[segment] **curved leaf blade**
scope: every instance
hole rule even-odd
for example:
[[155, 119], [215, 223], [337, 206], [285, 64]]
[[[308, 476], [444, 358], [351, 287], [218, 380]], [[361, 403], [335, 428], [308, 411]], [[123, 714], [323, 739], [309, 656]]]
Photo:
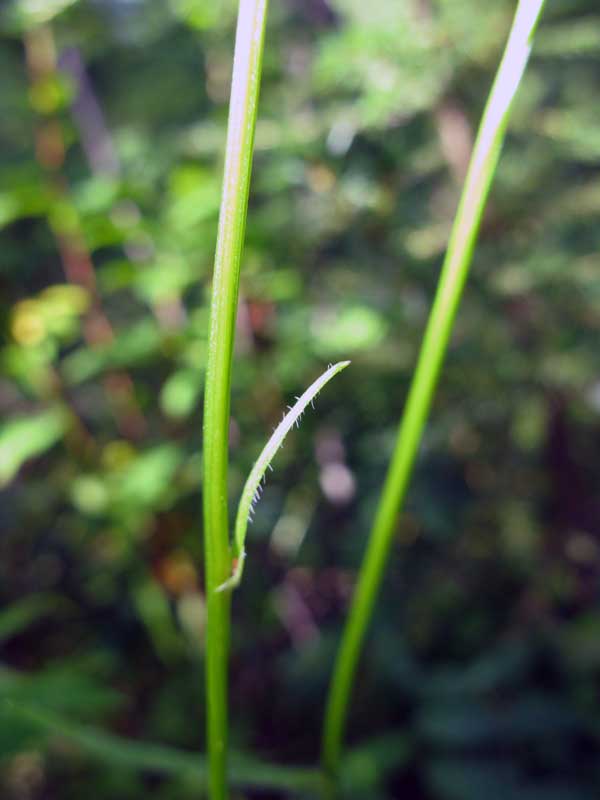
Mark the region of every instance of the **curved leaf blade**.
[[260, 496], [263, 478], [273, 459], [290, 430], [299, 423], [302, 416], [308, 405], [312, 403], [319, 392], [333, 377], [349, 365], [351, 361], [342, 361], [328, 367], [326, 371], [310, 385], [283, 417], [260, 454], [248, 477], [239, 501], [234, 534], [232, 572], [232, 576], [215, 590], [219, 592], [233, 589], [239, 585], [242, 576], [245, 558], [245, 542], [248, 523], [252, 516], [253, 509]]

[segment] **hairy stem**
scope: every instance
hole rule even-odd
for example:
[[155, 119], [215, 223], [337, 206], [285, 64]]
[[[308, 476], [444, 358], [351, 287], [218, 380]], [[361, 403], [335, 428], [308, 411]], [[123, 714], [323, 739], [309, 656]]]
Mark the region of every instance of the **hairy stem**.
[[545, 0], [520, 0], [509, 37], [481, 122], [420, 353], [408, 396], [395, 447], [374, 520], [348, 620], [343, 635], [330, 686], [325, 717], [322, 747], [322, 763], [331, 788], [338, 770], [350, 694], [361, 649], [391, 545], [397, 520], [410, 478], [469, 268], [484, 209], [501, 150], [511, 105], [525, 69], [531, 48], [531, 41]]
[[227, 491], [228, 441], [232, 353], [238, 294], [240, 262], [245, 230], [267, 6], [267, 0], [240, 0], [238, 15], [222, 195], [214, 269], [204, 405], [203, 446], [203, 481], [205, 580], [207, 612], [206, 645], [206, 681], [207, 739], [209, 758], [209, 788], [211, 800], [224, 800], [228, 795], [226, 778], [227, 764], [227, 670], [230, 624], [230, 594], [214, 590], [230, 576], [230, 558]]

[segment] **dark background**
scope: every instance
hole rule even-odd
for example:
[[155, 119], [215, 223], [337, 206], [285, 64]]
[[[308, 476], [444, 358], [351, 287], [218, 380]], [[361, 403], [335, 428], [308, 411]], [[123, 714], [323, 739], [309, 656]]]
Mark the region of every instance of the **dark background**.
[[[107, 734], [199, 752], [204, 749], [201, 413], [211, 272], [216, 232], [236, 7], [232, 0], [7, 0], [1, 5], [0, 94], [0, 703], [0, 795], [8, 800], [192, 799], [202, 794], [180, 770], [138, 769]], [[514, 112], [446, 364], [375, 614], [352, 703], [348, 741], [357, 747], [348, 796], [429, 800], [585, 800], [599, 796], [600, 679], [600, 465], [600, 261], [600, 124], [597, 111], [600, 73], [600, 13], [594, 0], [549, 0]], [[271, 0], [233, 372], [230, 487], [232, 517], [246, 474], [283, 410], [330, 362], [351, 357], [352, 365], [330, 383], [279, 454], [249, 535], [246, 575], [234, 597], [231, 684], [231, 745], [278, 763], [315, 763], [328, 677], [418, 350], [475, 132], [516, 4], [502, 0]], [[83, 725], [99, 747], [77, 745], [65, 726]], [[281, 797], [253, 791], [235, 797]]]

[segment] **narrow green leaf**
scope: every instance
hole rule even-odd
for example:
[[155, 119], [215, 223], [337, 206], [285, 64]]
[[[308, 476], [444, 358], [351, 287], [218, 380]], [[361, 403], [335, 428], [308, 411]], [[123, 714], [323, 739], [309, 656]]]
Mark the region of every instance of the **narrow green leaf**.
[[[15, 702], [5, 702], [0, 705], [0, 715], [7, 720], [16, 719], [25, 720], [40, 731], [59, 736], [71, 742], [90, 756], [113, 766], [136, 770], [175, 775], [206, 790], [208, 782], [207, 759], [201, 754], [147, 742], [130, 740], [105, 732], [94, 727], [73, 722], [45, 709]], [[320, 784], [320, 774], [316, 769], [273, 765], [239, 754], [232, 756], [229, 772], [229, 779], [234, 786], [300, 792], [316, 792]]]
[[232, 575], [229, 579], [216, 588], [216, 592], [231, 590], [240, 584], [245, 558], [245, 543], [248, 523], [252, 516], [254, 507], [260, 497], [263, 478], [273, 459], [290, 430], [299, 423], [302, 416], [308, 405], [312, 403], [319, 392], [333, 377], [349, 365], [351, 361], [342, 361], [330, 366], [320, 377], [311, 384], [284, 416], [260, 454], [251, 471], [244, 487], [238, 507], [235, 529], [233, 550]]
[[56, 611], [56, 606], [60, 606], [61, 598], [48, 594], [38, 594], [31, 596], [4, 608], [0, 613], [0, 643], [1, 643], [20, 633], [37, 620]]
[[533, 37], [545, 0], [519, 0], [506, 47], [484, 111], [452, 230], [437, 289], [397, 436], [396, 443], [376, 512], [334, 669], [327, 701], [323, 733], [322, 762], [325, 771], [334, 785], [338, 773], [344, 732], [358, 660], [395, 533], [397, 521], [410, 480], [469, 270], [484, 210], [503, 144], [510, 110], [529, 58]]

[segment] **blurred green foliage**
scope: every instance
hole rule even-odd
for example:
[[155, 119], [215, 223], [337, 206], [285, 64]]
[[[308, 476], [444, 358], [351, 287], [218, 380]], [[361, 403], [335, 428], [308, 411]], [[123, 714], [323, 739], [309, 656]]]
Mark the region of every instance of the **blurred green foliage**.
[[[79, 800], [93, 786], [94, 798], [197, 798], [204, 761], [188, 769], [185, 754], [203, 750], [201, 528], [201, 406], [210, 280], [216, 231], [236, 6], [232, 0], [7, 0], [0, 9], [0, 237], [0, 365], [0, 794], [8, 800]], [[451, 349], [355, 694], [345, 780], [347, 796], [436, 800], [585, 800], [598, 796], [600, 628], [599, 307], [600, 124], [594, 111], [600, 55], [600, 12], [593, 0], [554, 0], [548, 7], [516, 108]], [[285, 408], [332, 360], [353, 358], [278, 456], [251, 530], [245, 582], [235, 597], [231, 679], [233, 746], [269, 762], [304, 765], [316, 762], [324, 696], [337, 640], [412, 370], [476, 126], [509, 26], [513, 2], [465, 0], [272, 0], [241, 290], [232, 403], [230, 488], [233, 509], [250, 466]], [[236, 797], [281, 797], [274, 789], [249, 789]]]

